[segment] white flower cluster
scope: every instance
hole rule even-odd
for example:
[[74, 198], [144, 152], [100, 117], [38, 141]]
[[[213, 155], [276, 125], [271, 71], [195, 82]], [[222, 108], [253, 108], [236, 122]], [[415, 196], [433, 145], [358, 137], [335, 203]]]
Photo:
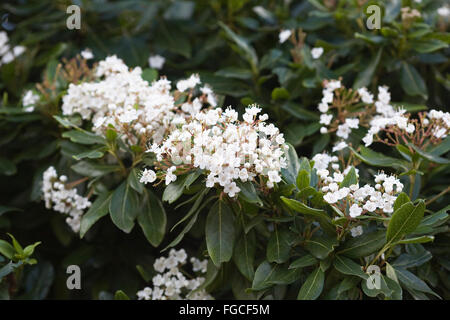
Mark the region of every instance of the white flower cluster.
[[198, 168], [204, 170], [207, 175], [206, 186], [211, 187], [217, 184], [224, 188], [224, 192], [233, 198], [241, 189], [235, 184], [237, 179], [243, 182], [254, 180], [257, 175], [267, 177], [265, 184], [268, 188], [272, 188], [274, 184], [281, 181], [280, 171], [287, 166], [284, 154], [287, 147], [283, 136], [273, 124], [266, 124], [267, 114], [256, 116], [261, 112], [261, 108], [254, 106], [249, 106], [243, 116], [244, 121], [238, 121], [238, 113], [229, 107], [224, 111], [220, 108], [204, 110], [200, 112], [180, 127], [170, 133], [167, 139], [160, 146], [153, 144], [149, 151], [154, 152], [158, 161], [171, 162], [172, 166], [167, 169], [166, 184], [176, 180], [175, 171], [177, 167]]
[[[321, 191], [325, 193], [323, 199], [330, 204], [335, 204], [342, 209], [349, 208], [349, 215], [353, 218], [357, 217], [366, 212], [376, 212], [378, 209], [385, 213], [393, 213], [393, 205], [397, 197], [397, 194], [401, 192], [403, 188], [403, 184], [394, 176], [389, 176], [382, 172], [375, 176], [375, 188], [367, 184], [360, 188], [359, 183], [344, 187], [339, 186], [350, 170], [351, 166], [342, 172], [334, 167], [332, 175], [328, 169], [320, 169], [316, 171], [320, 181]], [[355, 171], [358, 176], [357, 170]]]
[[91, 202], [87, 198], [80, 196], [75, 188], [71, 188], [67, 189], [65, 184], [67, 181], [67, 177], [63, 175], [59, 177], [54, 167], [50, 166], [43, 174], [43, 181], [42, 190], [46, 208], [51, 209], [64, 214], [68, 214], [66, 221], [74, 232], [78, 232], [80, 228], [80, 224], [83, 213], [85, 209], [91, 206]]
[[70, 84], [67, 94], [63, 98], [62, 110], [64, 115], [80, 114], [82, 118], [91, 120], [93, 124], [93, 130], [98, 134], [102, 134], [110, 126], [114, 127], [117, 131], [122, 132], [127, 139], [132, 139], [131, 143], [136, 143], [136, 138], [144, 135], [157, 141], [161, 141], [172, 121], [175, 117], [174, 99], [170, 93], [170, 82], [164, 79], [154, 82], [150, 85], [141, 76], [142, 70], [138, 67], [130, 72], [124, 62], [115, 56], [111, 56], [100, 62], [96, 71], [96, 76], [102, 80], [95, 82], [86, 82], [79, 84]]
[[[328, 127], [331, 123], [333, 119], [333, 114], [328, 112], [330, 108], [330, 104], [332, 104], [334, 100], [334, 91], [341, 88], [341, 82], [336, 80], [331, 80], [326, 82], [324, 88], [322, 92], [323, 96], [321, 101], [318, 106], [319, 111], [321, 112], [320, 120], [320, 124], [323, 124], [319, 131], [323, 134], [325, 134], [329, 131]], [[347, 147], [347, 143], [343, 140], [347, 140], [352, 129], [357, 129], [359, 126], [359, 118], [346, 118], [344, 122], [338, 125], [336, 133], [337, 136], [343, 139], [334, 146], [333, 152], [341, 150]]]
[[16, 46], [12, 48], [10, 47], [9, 42], [8, 44], [9, 40], [7, 33], [4, 31], [0, 31], [0, 66], [3, 64], [7, 64], [11, 62], [17, 57], [21, 55], [25, 50], [25, 47], [21, 46]]
[[370, 127], [368, 132], [363, 139], [366, 147], [373, 143], [373, 137], [381, 131], [389, 128], [394, 127], [403, 131], [407, 134], [413, 134], [416, 130], [415, 122], [420, 126], [423, 132], [429, 132], [435, 139], [443, 139], [449, 134], [450, 122], [450, 113], [436, 110], [433, 109], [426, 113], [426, 118], [422, 119], [420, 123], [418, 123], [411, 119], [408, 114], [405, 114], [405, 110], [400, 110], [384, 115], [376, 115], [370, 122]]
[[[415, 131], [415, 127], [412, 123], [408, 123], [408, 119], [405, 115], [406, 110], [400, 109], [396, 110], [390, 103], [391, 97], [387, 87], [381, 85], [378, 89], [378, 98], [375, 104], [376, 109], [376, 113], [370, 121], [370, 127], [366, 136], [362, 139], [366, 146], [369, 146], [373, 141], [373, 136], [382, 130], [389, 126], [396, 126], [408, 133], [412, 133]], [[363, 90], [367, 90], [364, 87]], [[361, 96], [365, 96], [362, 93]]]
[[432, 129], [432, 133], [434, 137], [440, 139], [444, 138], [449, 134], [450, 124], [450, 113], [436, 110], [432, 109], [427, 114], [428, 119], [423, 120], [425, 121], [424, 125], [427, 126], [431, 124], [431, 123], [435, 125]]
[[[363, 113], [369, 120], [369, 129], [363, 140], [366, 146], [372, 145], [374, 135], [391, 126], [395, 126], [409, 134], [415, 132], [415, 126], [410, 122], [405, 110], [401, 109], [396, 109], [390, 104], [391, 100], [390, 92], [386, 86], [379, 86], [377, 99], [375, 100], [373, 95], [364, 87], [357, 90], [358, 94], [356, 102], [360, 101], [368, 105], [367, 111]], [[329, 132], [329, 127], [334, 118], [334, 114], [328, 112], [330, 107], [334, 100], [333, 90], [341, 88], [340, 81], [329, 81], [326, 85], [323, 91], [323, 97], [321, 102], [318, 107], [321, 113], [320, 122], [323, 126], [320, 130], [322, 134]], [[333, 152], [341, 150], [347, 147], [345, 140], [347, 140], [352, 130], [360, 127], [360, 119], [356, 117], [348, 117], [343, 120], [339, 120], [340, 124], [336, 126], [336, 136], [342, 139], [334, 145]], [[370, 106], [374, 106], [374, 112], [370, 111]], [[442, 134], [443, 130], [438, 132]]]
[[[204, 289], [193, 292], [205, 281], [205, 277], [197, 277], [189, 280], [182, 272], [181, 267], [186, 264], [188, 258], [184, 249], [177, 250], [173, 249], [169, 253], [169, 257], [161, 257], [157, 259], [154, 264], [154, 269], [158, 274], [152, 278], [153, 288], [147, 287], [142, 290], [137, 292], [138, 300], [212, 300], [213, 298]], [[194, 272], [206, 273], [207, 260], [201, 261], [193, 257], [190, 260]]]
[[[123, 61], [115, 56], [111, 56], [100, 62], [96, 70], [97, 81], [78, 84], [70, 84], [67, 94], [63, 98], [62, 110], [64, 115], [80, 114], [82, 118], [91, 120], [93, 124], [93, 131], [99, 134], [103, 134], [107, 128], [112, 127], [117, 131], [123, 134], [123, 138], [133, 144], [138, 142], [140, 138], [146, 141], [160, 143], [173, 125], [184, 122], [183, 118], [200, 110], [204, 102], [214, 102], [214, 95], [210, 89], [199, 98], [184, 103], [182, 107], [183, 112], [178, 112], [174, 97], [171, 93], [171, 82], [164, 78], [154, 81], [151, 85], [142, 78], [142, 70], [138, 67], [130, 71]], [[193, 75], [187, 80], [182, 80], [178, 82], [177, 86], [180, 91], [193, 88], [200, 83], [199, 76]]]
[[36, 104], [39, 100], [40, 99], [39, 95], [38, 95], [31, 90], [27, 90], [25, 94], [22, 99], [22, 104], [25, 109], [26, 112], [33, 112]]

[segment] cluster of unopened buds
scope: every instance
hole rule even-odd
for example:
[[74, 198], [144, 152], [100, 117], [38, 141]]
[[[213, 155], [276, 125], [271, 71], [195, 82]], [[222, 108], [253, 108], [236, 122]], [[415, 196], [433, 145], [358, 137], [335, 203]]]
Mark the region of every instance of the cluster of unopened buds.
[[91, 206], [91, 202], [86, 197], [80, 196], [75, 188], [71, 187], [67, 183], [67, 176], [63, 175], [59, 177], [54, 167], [50, 166], [43, 174], [42, 192], [46, 208], [55, 210], [56, 211], [68, 215], [66, 221], [74, 232], [78, 232], [80, 228], [81, 219], [85, 210]]
[[[177, 179], [177, 174], [182, 174], [195, 169], [202, 169], [206, 176], [206, 187], [210, 188], [216, 185], [220, 185], [228, 196], [234, 197], [240, 190], [236, 182], [254, 181], [261, 184], [261, 187], [273, 188], [274, 184], [281, 181], [281, 169], [286, 167], [286, 159], [284, 155], [287, 148], [284, 137], [274, 125], [265, 122], [268, 118], [267, 114], [258, 115], [262, 110], [256, 106], [249, 106], [243, 115], [243, 121], [238, 120], [238, 113], [230, 107], [223, 111], [221, 108], [202, 110], [184, 124], [171, 132], [161, 145], [153, 144], [148, 151], [155, 153], [157, 160], [157, 168], [164, 172], [166, 185]], [[140, 181], [146, 183], [153, 182], [156, 178], [156, 174], [150, 170], [145, 170]], [[256, 179], [258, 175], [260, 179]]]
[[[187, 263], [188, 257], [184, 249], [177, 250], [173, 249], [169, 253], [169, 257], [161, 257], [156, 260], [153, 265], [154, 269], [158, 274], [152, 278], [153, 287], [146, 287], [142, 290], [137, 292], [137, 296], [139, 300], [212, 300], [213, 298], [203, 289], [198, 288], [204, 283], [205, 278], [200, 276], [188, 278], [184, 275], [188, 273], [181, 268]], [[192, 271], [198, 273], [205, 274], [207, 269], [207, 260], [201, 261], [193, 256], [190, 260], [192, 267]]]

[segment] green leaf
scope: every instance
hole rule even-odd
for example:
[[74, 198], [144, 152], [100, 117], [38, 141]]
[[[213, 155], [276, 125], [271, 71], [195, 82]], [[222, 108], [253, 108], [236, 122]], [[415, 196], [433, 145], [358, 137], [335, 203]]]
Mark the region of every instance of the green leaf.
[[294, 147], [290, 144], [288, 142], [289, 151], [285, 154], [286, 158], [287, 166], [286, 168], [282, 168], [281, 171], [282, 175], [289, 184], [294, 184], [295, 186], [297, 174], [300, 166], [297, 154]]
[[270, 278], [277, 266], [275, 266], [272, 270], [272, 268], [269, 262], [265, 261], [263, 261], [258, 267], [255, 272], [255, 273], [252, 284], [252, 290], [257, 290], [257, 291], [266, 289], [272, 285], [269, 281]]
[[348, 187], [351, 185], [357, 184], [358, 182], [358, 180], [355, 169], [352, 165], [351, 168], [347, 174], [344, 178], [344, 180], [340, 183], [340, 187]]
[[224, 77], [229, 78], [233, 78], [247, 80], [252, 78], [252, 71], [247, 69], [236, 67], [231, 66], [223, 69], [218, 70], [215, 74], [215, 75]]
[[219, 20], [218, 25], [224, 30], [227, 37], [235, 43], [239, 51], [243, 54], [245, 58], [249, 63], [253, 71], [253, 72], [257, 72], [258, 68], [258, 58], [256, 52], [253, 47], [249, 45], [245, 39], [238, 35], [233, 31], [226, 25]]
[[155, 80], [159, 79], [158, 78], [158, 71], [154, 69], [149, 68], [145, 68], [142, 72], [141, 77], [145, 80], [150, 84]]
[[445, 158], [440, 157], [430, 153], [424, 151], [419, 148], [413, 144], [411, 143], [407, 144], [414, 149], [420, 156], [432, 162], [440, 164], [449, 164], [450, 162], [450, 160]]
[[140, 194], [142, 194], [144, 190], [144, 185], [138, 180], [140, 180], [138, 176], [140, 172], [140, 170], [139, 169], [135, 167], [135, 168], [131, 169], [127, 179], [128, 183], [130, 186], [132, 188]]
[[267, 281], [271, 284], [280, 285], [284, 285], [291, 284], [297, 280], [299, 279], [301, 274], [300, 269], [288, 269], [286, 265], [280, 265], [278, 264], [274, 266], [273, 271], [271, 275]]
[[38, 264], [32, 268], [29, 269], [31, 270], [27, 273], [25, 281], [25, 288], [26, 294], [21, 298], [24, 299], [41, 300], [47, 297], [49, 291], [54, 279], [55, 275], [55, 271], [53, 265], [47, 261], [43, 261]]
[[387, 242], [392, 243], [396, 242], [406, 235], [413, 232], [417, 228], [421, 221], [423, 217], [425, 209], [425, 204], [423, 200], [420, 200], [418, 204], [415, 206], [410, 202], [404, 204], [394, 212], [390, 220], [389, 224], [387, 228], [386, 238]]
[[160, 46], [165, 49], [171, 52], [182, 55], [186, 58], [190, 59], [192, 50], [191, 43], [189, 37], [186, 37], [185, 35], [176, 24], [170, 23], [164, 23], [161, 19], [158, 25], [158, 32], [156, 32], [154, 41], [155, 45]]
[[338, 244], [338, 242], [336, 239], [323, 236], [314, 236], [310, 239], [305, 241], [305, 249], [306, 249], [315, 257], [319, 259], [325, 259], [334, 249]]
[[83, 238], [87, 231], [101, 218], [109, 213], [109, 205], [111, 201], [112, 196], [112, 192], [105, 192], [100, 195], [97, 198], [92, 204], [88, 211], [84, 214], [81, 221], [80, 230], [80, 238]]
[[249, 281], [253, 281], [254, 271], [254, 260], [256, 249], [256, 241], [254, 232], [251, 231], [247, 234], [243, 232], [236, 243], [236, 247], [233, 256], [233, 260], [239, 270]]
[[385, 243], [385, 230], [375, 231], [376, 232], [365, 233], [362, 235], [351, 239], [345, 242], [341, 250], [336, 253], [341, 254], [351, 258], [362, 258], [368, 256], [373, 253], [382, 248]]
[[177, 245], [183, 238], [185, 234], [191, 230], [197, 219], [200, 212], [200, 210], [197, 210], [189, 221], [183, 229], [172, 242], [163, 249], [162, 252], [168, 249]]
[[423, 97], [423, 98], [427, 98], [427, 90], [426, 85], [424, 81], [415, 67], [411, 65], [406, 62], [402, 62], [401, 67], [400, 83], [401, 83], [403, 89], [407, 94], [411, 96], [415, 96], [419, 95]]
[[4, 214], [4, 213], [18, 211], [23, 211], [22, 209], [18, 208], [11, 207], [5, 206], [0, 205], [0, 216]]
[[288, 91], [284, 88], [280, 87], [276, 88], [274, 88], [271, 94], [272, 100], [276, 101], [277, 100], [284, 100], [288, 99], [290, 95]]
[[16, 166], [12, 161], [2, 157], [0, 157], [0, 175], [4, 175], [9, 176], [16, 174], [17, 170], [17, 168]]
[[121, 290], [117, 290], [114, 296], [114, 300], [130, 300], [130, 298]]
[[295, 211], [312, 217], [319, 222], [321, 226], [327, 233], [331, 234], [335, 234], [335, 228], [330, 217], [326, 213], [324, 210], [312, 208], [307, 206], [304, 204], [296, 200], [287, 198], [281, 195], [280, 199], [290, 208]]
[[[17, 263], [13, 263], [11, 260], [9, 263], [0, 268], [0, 284], [3, 282], [1, 282], [3, 278], [14, 271], [15, 269], [16, 268], [23, 264], [22, 260]], [[3, 283], [5, 283], [4, 281]]]
[[410, 165], [406, 161], [386, 156], [386, 155], [372, 151], [372, 150], [361, 145], [360, 148], [360, 153], [356, 152], [352, 147], [349, 147], [358, 158], [364, 162], [368, 164], [373, 166], [388, 167], [408, 169]]
[[303, 169], [301, 170], [300, 170], [297, 176], [296, 183], [299, 190], [301, 190], [309, 186], [310, 182], [310, 174], [307, 170]]
[[339, 284], [338, 290], [338, 294], [341, 294], [351, 289], [356, 287], [361, 281], [362, 280], [358, 277], [350, 276], [349, 277], [345, 277], [343, 281]]
[[163, 193], [162, 200], [167, 202], [170, 204], [176, 201], [183, 193], [185, 185], [186, 176], [180, 176], [182, 177], [177, 177], [177, 180], [169, 184], [165, 189]]
[[241, 191], [239, 193], [239, 197], [243, 200], [250, 203], [256, 203], [261, 206], [263, 205], [262, 200], [260, 199], [252, 182], [249, 181], [245, 182], [238, 181], [237, 184]]
[[393, 290], [390, 289], [386, 282], [385, 277], [381, 274], [379, 274], [380, 278], [380, 288], [369, 288], [367, 283], [371, 281], [362, 281], [361, 286], [365, 294], [370, 297], [375, 297], [379, 295], [379, 294], [383, 294], [385, 296], [384, 297], [388, 298], [392, 296]]
[[447, 43], [443, 41], [435, 39], [426, 39], [424, 40], [420, 39], [422, 40], [412, 41], [411, 43], [411, 47], [416, 51], [420, 53], [430, 53], [448, 47]]
[[63, 118], [55, 115], [52, 117], [65, 128], [78, 128], [78, 126], [77, 126], [71, 122], [67, 118]]
[[71, 166], [71, 169], [77, 173], [84, 176], [91, 177], [99, 177], [112, 172], [119, 171], [120, 167], [116, 165], [112, 165], [100, 164], [94, 162], [86, 161], [80, 161], [75, 164]]
[[310, 215], [316, 217], [320, 217], [325, 218], [331, 220], [326, 214], [324, 210], [318, 209], [313, 208], [309, 207], [301, 202], [296, 200], [287, 198], [283, 196], [279, 198], [283, 199], [282, 200], [287, 206], [295, 211], [308, 215]]
[[104, 148], [98, 148], [96, 149], [90, 150], [77, 154], [73, 155], [73, 158], [76, 160], [80, 160], [86, 158], [91, 159], [95, 159], [102, 158], [104, 154]]
[[146, 237], [149, 242], [156, 248], [162, 241], [164, 237], [166, 229], [167, 220], [165, 211], [159, 198], [154, 195], [151, 191], [144, 189], [144, 196], [141, 200], [141, 208], [137, 217], [138, 222]]
[[12, 239], [12, 243], [14, 248], [16, 252], [22, 255], [24, 252], [22, 246], [20, 244], [15, 238], [12, 234], [8, 233], [7, 233], [10, 238]]
[[361, 278], [365, 280], [369, 277], [368, 276], [362, 269], [361, 266], [350, 259], [339, 255], [336, 255], [333, 265], [334, 265], [335, 269], [344, 274], [349, 275], [356, 276]]
[[[301, 120], [311, 121], [312, 120], [318, 120], [319, 116], [315, 113], [308, 110], [302, 107], [302, 106], [290, 101], [288, 101], [282, 105], [282, 109], [290, 114], [295, 117]], [[300, 132], [296, 133], [300, 135]]]
[[300, 300], [314, 300], [318, 298], [322, 292], [324, 284], [325, 277], [323, 272], [320, 267], [319, 267], [309, 275], [305, 282], [302, 286], [298, 294], [297, 299]]
[[439, 298], [440, 298], [440, 296], [430, 289], [428, 285], [422, 280], [416, 276], [412, 273], [402, 268], [394, 268], [397, 275], [399, 281], [405, 286], [410, 289], [416, 290], [422, 292], [431, 294]]
[[394, 212], [398, 209], [404, 204], [411, 201], [410, 200], [410, 199], [406, 193], [403, 192], [398, 195], [396, 200], [395, 201], [393, 206], [394, 210]]
[[13, 246], [7, 242], [3, 240], [0, 239], [0, 253], [4, 256], [9, 259], [12, 259], [15, 253], [15, 250]]
[[82, 131], [81, 129], [76, 129], [78, 130], [73, 130], [64, 132], [61, 137], [68, 138], [72, 141], [72, 142], [89, 145], [96, 144], [105, 144], [106, 142], [104, 138], [100, 136], [86, 131]]
[[39, 242], [37, 242], [31, 245], [26, 246], [23, 251], [25, 256], [28, 257], [32, 255], [33, 254], [36, 247], [41, 244], [40, 240]]
[[295, 260], [290, 264], [289, 269], [302, 268], [316, 264], [318, 261], [316, 258], [309, 254], [307, 254], [302, 257], [298, 259]]
[[222, 262], [226, 262], [230, 260], [232, 256], [235, 238], [234, 215], [230, 207], [222, 201], [218, 200], [211, 208], [206, 219], [206, 227], [205, 231], [207, 248], [209, 255], [216, 266], [219, 266]]
[[274, 230], [271, 235], [268, 241], [266, 253], [267, 260], [270, 262], [275, 262], [279, 264], [286, 262], [289, 258], [289, 255], [291, 247], [291, 236], [289, 231], [285, 229], [278, 227], [275, 224]]
[[139, 207], [139, 203], [137, 195], [133, 189], [124, 181], [113, 193], [111, 201], [109, 205], [109, 210], [111, 218], [114, 224], [120, 229], [126, 233], [129, 233], [133, 229], [134, 225], [134, 221], [140, 210]]
[[399, 256], [392, 264], [393, 267], [397, 268], [401, 268], [405, 269], [417, 267], [422, 265], [432, 259], [432, 254], [428, 251], [423, 249], [423, 250], [417, 252], [411, 253], [404, 253]]
[[358, 89], [362, 87], [367, 87], [371, 84], [370, 83], [374, 77], [375, 72], [380, 60], [382, 53], [383, 49], [381, 46], [374, 58], [373, 56], [373, 58], [368, 65], [364, 65], [362, 71], [359, 72], [354, 82], [353, 89]]

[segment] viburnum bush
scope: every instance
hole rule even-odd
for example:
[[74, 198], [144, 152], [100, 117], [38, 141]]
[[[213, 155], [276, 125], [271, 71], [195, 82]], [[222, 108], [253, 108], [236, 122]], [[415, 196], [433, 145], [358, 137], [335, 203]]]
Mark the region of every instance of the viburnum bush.
[[[448, 299], [450, 295], [449, 181], [450, 117], [447, 107], [448, 28], [450, 8], [436, 1], [390, 1], [377, 3], [383, 8], [382, 29], [367, 30], [365, 8], [377, 1], [280, 1], [209, 1], [139, 2], [141, 8], [130, 8], [125, 1], [121, 12], [111, 3], [90, 2], [78, 43], [68, 34], [48, 38], [38, 23], [30, 34], [25, 20], [12, 27], [15, 45], [0, 42], [12, 56], [1, 67], [3, 99], [0, 108], [0, 193], [0, 230], [11, 234], [12, 244], [0, 239], [0, 297], [30, 299], [58, 298], [168, 300], [193, 299], [317, 299], [340, 300], [375, 299]], [[82, 269], [82, 291], [66, 291], [66, 267], [77, 264]], [[43, 8], [28, 2], [17, 14], [26, 17]], [[111, 24], [100, 37], [91, 30], [91, 23]], [[22, 248], [15, 239], [35, 244]], [[111, 17], [118, 18], [123, 25], [117, 29]], [[55, 34], [65, 26], [52, 24]], [[160, 19], [149, 24], [150, 16]]]

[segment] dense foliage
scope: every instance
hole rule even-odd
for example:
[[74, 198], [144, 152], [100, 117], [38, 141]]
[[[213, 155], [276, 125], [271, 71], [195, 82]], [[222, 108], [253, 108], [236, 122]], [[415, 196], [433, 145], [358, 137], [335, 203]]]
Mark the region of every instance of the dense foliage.
[[[26, 299], [166, 299], [450, 299], [450, 261], [449, 204], [450, 150], [448, 100], [450, 85], [448, 70], [450, 9], [444, 1], [420, 0], [363, 1], [314, 0], [302, 1], [203, 0], [193, 1], [75, 1], [81, 8], [81, 30], [69, 30], [66, 25], [68, 1], [10, 1], [0, 5], [4, 17], [0, 37], [0, 76], [0, 297]], [[382, 9], [381, 29], [368, 30], [366, 8], [374, 3]], [[82, 290], [67, 290], [67, 266], [80, 265]], [[370, 271], [377, 268], [379, 284], [372, 285]]]

